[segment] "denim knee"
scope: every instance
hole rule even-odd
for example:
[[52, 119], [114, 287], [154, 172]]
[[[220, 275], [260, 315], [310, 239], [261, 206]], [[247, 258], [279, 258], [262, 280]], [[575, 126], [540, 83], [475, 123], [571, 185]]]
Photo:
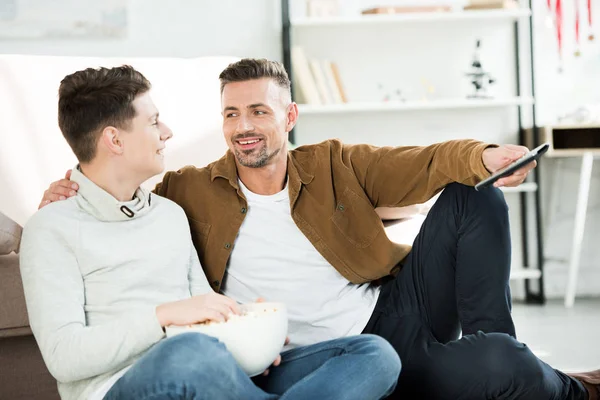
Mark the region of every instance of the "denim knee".
[[161, 350], [161, 358], [170, 370], [170, 372], [184, 381], [191, 380], [223, 378], [234, 370], [237, 364], [224, 345], [215, 338], [205, 335], [197, 333], [185, 333], [173, 337], [166, 340]]
[[360, 336], [366, 343], [369, 349], [369, 353], [373, 355], [373, 364], [366, 366], [370, 369], [377, 369], [379, 370], [377, 375], [381, 381], [380, 385], [390, 387], [390, 394], [395, 387], [399, 377], [402, 368], [400, 357], [396, 351], [388, 341], [377, 335], [364, 334]]

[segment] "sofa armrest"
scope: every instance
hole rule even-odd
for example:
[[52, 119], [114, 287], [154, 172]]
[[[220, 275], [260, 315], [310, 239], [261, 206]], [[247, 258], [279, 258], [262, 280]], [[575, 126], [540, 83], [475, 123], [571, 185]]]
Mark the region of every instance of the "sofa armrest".
[[28, 336], [32, 336], [33, 335], [32, 331], [30, 327], [20, 327], [18, 328], [12, 328], [4, 329], [0, 330], [0, 339], [12, 337]]

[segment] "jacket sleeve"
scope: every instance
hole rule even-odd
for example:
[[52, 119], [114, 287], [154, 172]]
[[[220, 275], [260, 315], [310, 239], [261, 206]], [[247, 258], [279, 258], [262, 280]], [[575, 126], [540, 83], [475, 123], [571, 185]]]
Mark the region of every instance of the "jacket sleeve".
[[163, 176], [163, 180], [161, 182], [157, 183], [155, 187], [152, 191], [154, 193], [158, 195], [163, 197], [167, 197], [166, 195], [168, 187], [169, 182], [172, 172], [168, 172]]
[[368, 145], [341, 145], [341, 160], [346, 167], [351, 168], [371, 201], [374, 207], [399, 207], [427, 201], [451, 182], [457, 182], [471, 186], [486, 178], [490, 173], [483, 164], [482, 153], [486, 148], [496, 146], [472, 140], [454, 140], [423, 147], [376, 147]]
[[84, 309], [85, 303], [84, 283], [75, 253], [76, 249], [77, 226], [57, 228], [59, 222], [34, 216], [24, 230], [21, 248], [20, 265], [30, 325], [49, 371], [57, 381], [66, 383], [93, 377], [113, 370], [122, 366], [133, 357], [141, 353], [163, 338], [164, 334], [156, 315], [155, 307], [148, 306], [122, 316], [112, 322], [95, 326], [87, 326]]

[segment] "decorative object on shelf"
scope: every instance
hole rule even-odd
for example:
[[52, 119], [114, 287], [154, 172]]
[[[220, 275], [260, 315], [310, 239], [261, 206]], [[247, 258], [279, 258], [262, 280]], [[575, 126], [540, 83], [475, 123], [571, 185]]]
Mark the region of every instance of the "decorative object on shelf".
[[335, 16], [339, 15], [339, 0], [306, 0], [306, 15], [309, 17], [328, 17]]
[[421, 77], [420, 81], [422, 86], [424, 90], [424, 93], [421, 99], [422, 101], [426, 101], [433, 100], [431, 97], [435, 94], [435, 86], [432, 84], [426, 79]]
[[386, 91], [384, 85], [380, 83], [379, 85], [378, 83], [378, 89], [381, 94], [382, 94], [382, 99], [380, 99], [384, 102], [400, 102], [402, 103], [406, 101], [406, 99], [403, 95], [401, 90], [400, 89], [396, 89], [391, 92]]
[[364, 15], [379, 14], [393, 14], [408, 13], [435, 12], [449, 12], [453, 9], [449, 6], [439, 5], [437, 6], [408, 6], [396, 7], [392, 6], [386, 7], [375, 7], [363, 10], [361, 13]]
[[557, 123], [560, 125], [600, 125], [600, 104], [589, 104], [580, 106], [557, 117]]
[[468, 4], [464, 6], [464, 10], [470, 10], [493, 9], [512, 8], [516, 8], [519, 6], [517, 1], [513, 0], [470, 0]]
[[473, 84], [475, 92], [467, 97], [471, 98], [492, 98], [487, 92], [488, 86], [495, 83], [495, 79], [491, 77], [490, 73], [484, 71], [480, 59], [479, 51], [481, 46], [481, 40], [478, 39], [476, 42], [476, 48], [473, 60], [471, 64], [471, 71], [465, 74], [471, 79], [471, 84]]

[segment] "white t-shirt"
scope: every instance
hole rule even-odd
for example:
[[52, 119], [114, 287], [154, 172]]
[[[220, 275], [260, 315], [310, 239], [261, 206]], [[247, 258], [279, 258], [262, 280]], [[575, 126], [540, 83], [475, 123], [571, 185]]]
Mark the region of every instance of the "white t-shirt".
[[223, 288], [224, 294], [242, 303], [253, 302], [259, 297], [285, 303], [288, 309], [290, 343], [286, 349], [351, 335], [360, 334], [366, 325], [374, 309], [379, 293], [379, 288], [368, 284], [352, 284], [337, 271], [314, 247], [296, 225], [291, 216], [288, 188], [276, 194], [266, 196], [252, 193], [239, 181], [240, 186], [248, 202], [248, 211], [237, 238], [229, 261], [227, 273]]

